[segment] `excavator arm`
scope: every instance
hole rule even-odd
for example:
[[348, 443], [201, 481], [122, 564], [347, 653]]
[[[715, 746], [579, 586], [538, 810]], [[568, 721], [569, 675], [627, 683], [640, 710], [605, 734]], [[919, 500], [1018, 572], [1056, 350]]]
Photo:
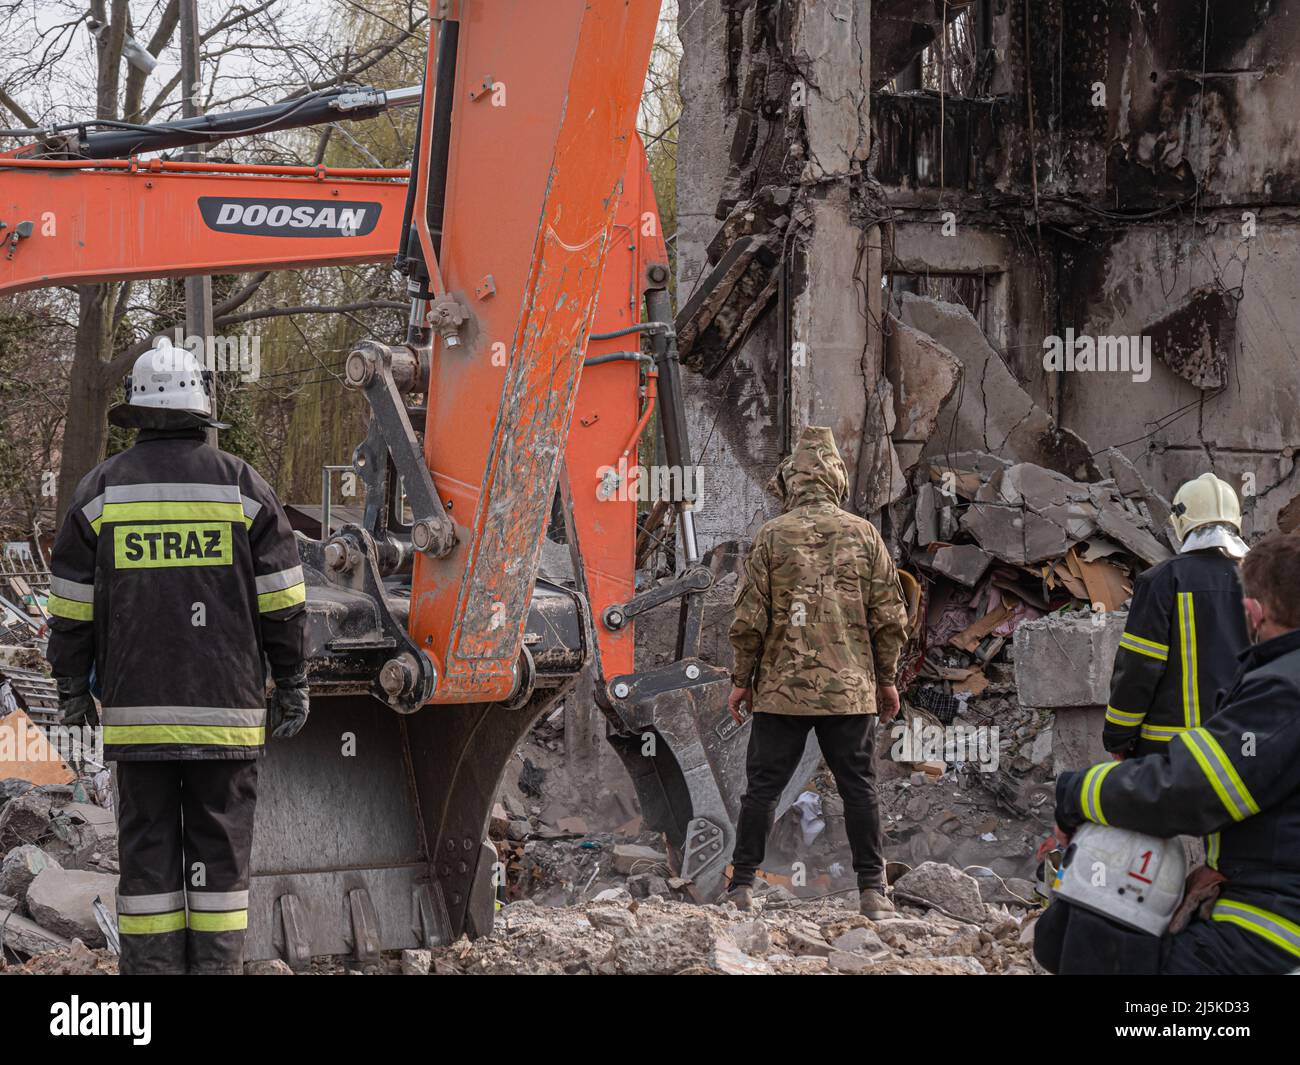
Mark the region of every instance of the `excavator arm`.
[[[420, 90], [392, 94], [399, 106], [419, 104], [419, 138], [409, 171], [253, 167], [115, 159], [110, 154], [226, 139], [254, 126], [303, 123], [350, 108], [358, 118], [385, 106], [384, 94], [354, 89], [300, 108], [77, 136], [0, 159], [0, 291], [123, 278], [395, 260], [412, 306], [406, 337], [362, 341], [347, 358], [344, 383], [369, 401], [371, 424], [352, 461], [366, 489], [363, 520], [298, 542], [307, 579], [313, 718], [299, 738], [269, 746], [253, 856], [249, 956], [281, 957], [300, 968], [316, 953], [372, 958], [382, 949], [444, 942], [490, 928], [499, 875], [485, 826], [503, 775], [525, 731], [591, 667], [610, 739], [634, 779], [647, 825], [665, 831], [680, 867], [702, 898], [717, 892], [733, 840], [746, 733], [725, 712], [726, 672], [697, 658], [703, 597], [712, 580], [695, 547], [682, 390], [669, 306], [667, 254], [635, 118], [658, 13], [658, 0], [432, 0], [428, 73]], [[654, 587], [637, 590], [639, 440], [653, 414], [679, 493], [661, 504], [677, 516], [680, 574]], [[677, 656], [664, 666], [637, 672], [633, 654], [634, 619], [652, 609], [678, 610]], [[558, 490], [573, 561], [573, 584], [539, 576], [539, 557]]]

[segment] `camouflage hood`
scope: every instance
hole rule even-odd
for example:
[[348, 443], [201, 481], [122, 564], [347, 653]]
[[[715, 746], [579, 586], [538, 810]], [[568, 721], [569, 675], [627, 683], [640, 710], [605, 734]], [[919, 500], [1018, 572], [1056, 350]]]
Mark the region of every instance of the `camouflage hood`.
[[847, 494], [848, 486], [847, 472], [830, 428], [817, 426], [808, 426], [803, 431], [794, 451], [781, 462], [767, 488], [781, 499], [786, 512], [800, 506], [818, 503], [840, 504]]

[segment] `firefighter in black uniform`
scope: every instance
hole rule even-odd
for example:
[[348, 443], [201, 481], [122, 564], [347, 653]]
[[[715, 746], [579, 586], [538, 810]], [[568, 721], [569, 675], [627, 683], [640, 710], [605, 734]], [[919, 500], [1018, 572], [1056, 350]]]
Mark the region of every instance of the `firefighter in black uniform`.
[[1286, 973], [1300, 966], [1300, 537], [1272, 534], [1253, 548], [1243, 561], [1246, 611], [1255, 643], [1242, 654], [1239, 669], [1216, 713], [1206, 725], [1181, 731], [1159, 753], [1065, 773], [1057, 781], [1056, 820], [1062, 840], [1086, 821], [1169, 839], [1180, 834], [1209, 834], [1209, 866], [1192, 872], [1181, 916], [1191, 920], [1184, 929], [1158, 937], [1126, 930], [1100, 914], [1055, 898], [1035, 930], [1035, 954], [1049, 970], [1099, 973], [1236, 974]]
[[[56, 676], [64, 724], [99, 724], [93, 692], [100, 698], [105, 759], [116, 762], [120, 879], [117, 900], [122, 974], [242, 973], [259, 758], [268, 725], [277, 737], [294, 736], [306, 721], [309, 704], [304, 660], [305, 584], [293, 533], [281, 506], [266, 482], [246, 462], [205, 443], [205, 427], [212, 424], [211, 378], [190, 352], [164, 345], [139, 357], [126, 383], [127, 401], [109, 412], [113, 424], [140, 429], [134, 446], [100, 464], [79, 483], [53, 547], [48, 659]], [[267, 665], [275, 685], [267, 697]]]
[[1230, 683], [1237, 669], [1239, 654], [1248, 644], [1238, 566], [1247, 549], [1240, 537], [1240, 507], [1232, 487], [1208, 472], [1182, 486], [1175, 498], [1170, 521], [1179, 544], [1179, 554], [1138, 576], [1114, 667], [1103, 735], [1103, 747], [1117, 757], [1139, 756], [1167, 749], [1171, 740], [1185, 730], [1202, 727], [1212, 715], [1218, 693]]

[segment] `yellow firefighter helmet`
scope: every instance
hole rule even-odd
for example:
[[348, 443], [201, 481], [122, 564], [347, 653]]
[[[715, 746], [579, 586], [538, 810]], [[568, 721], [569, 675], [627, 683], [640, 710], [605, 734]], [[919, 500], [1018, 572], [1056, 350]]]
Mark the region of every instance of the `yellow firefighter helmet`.
[[1174, 498], [1170, 519], [1170, 523], [1179, 542], [1183, 541], [1189, 532], [1196, 528], [1210, 524], [1223, 523], [1229, 524], [1240, 533], [1241, 529], [1241, 509], [1237, 495], [1229, 484], [1211, 473], [1207, 472], [1181, 486]]

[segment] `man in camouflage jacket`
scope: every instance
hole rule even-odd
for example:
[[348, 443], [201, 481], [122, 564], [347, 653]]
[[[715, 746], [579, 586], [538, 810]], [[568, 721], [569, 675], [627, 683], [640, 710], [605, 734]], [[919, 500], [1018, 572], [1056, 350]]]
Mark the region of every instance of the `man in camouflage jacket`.
[[877, 530], [867, 521], [840, 509], [848, 487], [847, 473], [829, 427], [807, 427], [792, 454], [780, 464], [771, 486], [782, 499], [784, 513], [761, 527], [747, 559], [736, 600], [736, 615], [729, 634], [735, 658], [729, 707], [739, 722], [743, 704], [755, 712], [747, 754], [747, 791], [742, 799], [729, 896], [741, 906], [750, 905], [754, 875], [762, 859], [778, 800], [796, 768], [812, 728], [840, 791], [863, 913], [874, 918], [893, 911], [886, 895], [873, 755], [877, 712], [887, 724], [899, 711], [895, 672], [905, 637], [906, 611], [896, 569]]

